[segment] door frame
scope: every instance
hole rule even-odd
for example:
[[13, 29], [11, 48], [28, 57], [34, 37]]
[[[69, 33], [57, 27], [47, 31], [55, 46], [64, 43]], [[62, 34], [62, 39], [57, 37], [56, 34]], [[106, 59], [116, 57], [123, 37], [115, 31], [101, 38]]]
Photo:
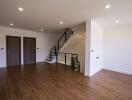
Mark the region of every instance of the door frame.
[[[19, 36], [12, 36], [6, 35], [6, 62], [6, 66], [9, 67], [8, 62], [8, 49], [7, 48], [8, 48], [7, 44], [8, 46], [7, 42], [7, 38], [11, 38], [10, 37], [14, 38], [18, 38], [19, 40], [19, 65], [21, 65], [21, 37]], [[17, 66], [16, 64], [15, 66]]]
[[34, 53], [35, 57], [34, 58], [36, 64], [36, 37], [23, 37], [23, 63], [25, 66], [24, 54], [25, 50], [24, 52], [24, 39], [34, 39], [35, 41], [34, 48], [35, 46], [35, 52]]

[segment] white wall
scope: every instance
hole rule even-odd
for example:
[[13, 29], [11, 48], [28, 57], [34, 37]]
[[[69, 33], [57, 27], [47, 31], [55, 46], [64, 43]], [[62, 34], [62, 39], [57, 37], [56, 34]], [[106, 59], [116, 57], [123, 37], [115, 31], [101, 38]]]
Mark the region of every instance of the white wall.
[[20, 29], [10, 28], [0, 26], [0, 48], [3, 48], [5, 49], [3, 50], [0, 49], [0, 67], [6, 67], [6, 35], [13, 36], [20, 36], [21, 38], [21, 64], [23, 64], [23, 37], [35, 37], [36, 39], [36, 48], [40, 48], [36, 51], [36, 60], [37, 62], [41, 62], [44, 61], [44, 60], [47, 56], [49, 54], [49, 50], [53, 47], [54, 44], [56, 44], [56, 34], [54, 33], [42, 33], [30, 31]]
[[122, 25], [113, 27], [109, 28], [111, 27], [105, 29], [104, 38], [104, 65], [105, 69], [111, 70], [123, 73], [132, 74], [132, 25], [128, 24], [130, 25]]
[[91, 34], [91, 20], [87, 20], [86, 23], [86, 34], [85, 47], [85, 74], [86, 76], [90, 76], [90, 42], [91, 38], [90, 40]]
[[[94, 75], [96, 73], [103, 69], [103, 35], [104, 31], [103, 27], [98, 24], [93, 20], [89, 21], [87, 21], [87, 25], [86, 29], [87, 27], [86, 31], [87, 29], [86, 34], [86, 54], [85, 63], [86, 61], [85, 66], [85, 75], [89, 76], [90, 77]], [[99, 57], [98, 59], [96, 58]]]

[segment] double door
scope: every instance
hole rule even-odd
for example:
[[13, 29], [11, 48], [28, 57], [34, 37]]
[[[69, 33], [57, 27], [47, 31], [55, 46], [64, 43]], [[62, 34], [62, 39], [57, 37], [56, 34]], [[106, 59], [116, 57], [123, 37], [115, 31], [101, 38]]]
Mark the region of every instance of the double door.
[[[21, 37], [10, 36], [6, 36], [6, 52], [7, 58], [6, 56], [7, 60], [7, 64], [8, 68], [10, 66], [21, 65]], [[36, 38], [34, 38], [24, 37], [23, 40], [23, 56], [24, 64], [36, 63]]]

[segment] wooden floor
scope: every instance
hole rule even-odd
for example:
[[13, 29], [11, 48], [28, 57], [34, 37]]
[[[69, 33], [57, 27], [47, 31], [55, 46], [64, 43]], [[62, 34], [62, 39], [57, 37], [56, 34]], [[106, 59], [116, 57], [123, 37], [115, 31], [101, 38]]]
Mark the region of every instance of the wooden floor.
[[56, 66], [53, 64], [44, 63], [40, 63], [36, 65], [26, 65], [22, 67], [18, 66], [5, 69], [0, 69], [0, 100], [132, 100], [132, 76], [122, 74], [108, 71], [104, 70], [100, 72], [91, 78], [85, 77], [81, 74], [77, 72], [73, 72], [69, 70], [64, 70], [64, 66], [59, 64], [60, 65]]

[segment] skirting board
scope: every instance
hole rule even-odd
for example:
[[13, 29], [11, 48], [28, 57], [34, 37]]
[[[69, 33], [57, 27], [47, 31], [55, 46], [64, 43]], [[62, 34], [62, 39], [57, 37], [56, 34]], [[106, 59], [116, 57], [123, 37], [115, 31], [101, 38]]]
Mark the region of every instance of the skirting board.
[[[7, 66], [0, 66], [0, 69], [7, 68]], [[38, 61], [40, 62], [36, 62], [36, 65], [38, 63], [42, 63], [46, 61]], [[22, 65], [17, 65], [19, 66], [23, 66], [25, 64], [20, 64]]]
[[102, 67], [101, 69], [90, 75], [84, 74], [84, 76], [90, 77], [90, 78], [95, 75], [102, 70], [104, 69]]
[[110, 71], [111, 71], [120, 73], [130, 75], [132, 75], [132, 72], [130, 73], [122, 71], [115, 70], [107, 68], [103, 68]]

